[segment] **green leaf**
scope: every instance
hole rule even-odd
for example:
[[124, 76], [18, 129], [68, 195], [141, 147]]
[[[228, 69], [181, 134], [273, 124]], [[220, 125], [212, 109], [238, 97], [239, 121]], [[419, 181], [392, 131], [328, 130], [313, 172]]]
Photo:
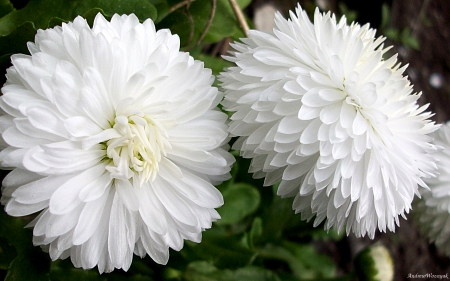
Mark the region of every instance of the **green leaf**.
[[27, 42], [34, 41], [34, 37], [36, 33], [36, 28], [32, 22], [25, 22], [16, 29], [10, 34], [7, 36], [0, 37], [0, 56], [6, 56], [7, 61], [9, 62], [9, 58], [10, 54], [19, 53], [28, 53]]
[[25, 223], [21, 218], [15, 218], [8, 216], [2, 209], [0, 212], [0, 236], [16, 249], [17, 255], [12, 261], [5, 279], [6, 281], [25, 280], [34, 280], [38, 281], [43, 280], [49, 280], [50, 259], [49, 259], [48, 254], [44, 253], [39, 247], [34, 247], [32, 243], [32, 229], [24, 229]]
[[316, 252], [312, 245], [308, 244], [293, 243], [288, 241], [283, 241], [281, 246], [268, 244], [263, 248], [258, 251], [258, 257], [268, 260], [279, 260], [285, 262], [291, 270], [293, 275], [298, 278], [330, 278], [335, 276], [336, 269], [334, 263], [326, 256]]
[[30, 234], [29, 244], [30, 242], [30, 247], [20, 250], [17, 258], [13, 260], [6, 276], [5, 281], [26, 280], [31, 280], [40, 281], [49, 280], [49, 265], [50, 261], [47, 254], [43, 252], [39, 247], [33, 247], [31, 243], [31, 236]]
[[252, 0], [238, 0], [236, 1], [238, 5], [241, 9], [242, 10], [246, 8], [247, 6], [251, 4]]
[[[196, 47], [195, 50], [190, 51], [190, 53], [194, 58], [194, 59], [202, 61], [204, 64], [205, 68], [208, 68], [212, 70], [212, 74], [216, 77], [222, 72], [224, 71], [224, 68], [232, 66], [232, 63], [229, 62], [219, 57], [213, 57], [209, 55], [203, 54], [199, 52], [196, 52]], [[218, 87], [220, 87], [218, 79], [215, 79], [213, 86], [220, 88]]]
[[[218, 0], [216, 10], [215, 16], [211, 26], [208, 31], [203, 41], [206, 43], [212, 43], [217, 42], [226, 37], [230, 37], [236, 40], [246, 36], [241, 29], [236, 16], [228, 0]], [[253, 1], [249, 0], [236, 0], [237, 3], [241, 10], [243, 10]], [[206, 12], [199, 16], [203, 19], [206, 28], [206, 19], [208, 19], [209, 15], [206, 18]], [[202, 32], [204, 28], [202, 28], [203, 21], [199, 27]], [[251, 25], [251, 21], [248, 21], [249, 25]], [[210, 2], [212, 0], [205, 0]], [[194, 11], [194, 15], [196, 14]]]
[[80, 268], [74, 268], [70, 258], [63, 260], [57, 260], [51, 263], [50, 276], [50, 281], [75, 281], [79, 280], [88, 281], [106, 281], [109, 279], [105, 275], [101, 276], [98, 272], [96, 268], [91, 270], [84, 270]]
[[327, 256], [322, 254], [317, 253], [312, 244], [302, 244], [285, 241], [283, 245], [286, 249], [294, 255], [296, 259], [302, 263], [305, 269], [305, 270], [302, 274], [302, 278], [308, 277], [312, 277], [316, 278], [321, 277], [334, 277], [336, 273], [336, 269], [334, 264], [332, 260]]
[[258, 208], [261, 199], [258, 190], [253, 186], [249, 184], [245, 183], [235, 183], [223, 192], [224, 201], [224, 205], [218, 209], [219, 214], [221, 215], [221, 219], [216, 223], [222, 225], [229, 224], [233, 224], [238, 222], [248, 215], [254, 212]]
[[217, 268], [208, 262], [204, 261], [194, 261], [196, 262], [192, 262], [188, 265], [186, 270], [184, 274], [184, 279], [189, 280], [195, 281], [198, 280], [198, 281], [205, 280], [217, 280], [222, 276], [223, 278], [225, 274], [221, 273]]
[[379, 29], [382, 30], [388, 28], [390, 22], [391, 16], [390, 8], [388, 4], [387, 3], [383, 3], [381, 7], [381, 21]]
[[194, 56], [195, 59], [203, 61], [206, 68], [210, 68], [212, 71], [213, 75], [217, 76], [218, 75], [225, 70], [224, 69], [224, 68], [229, 67], [233, 65], [232, 63], [224, 60], [224, 59], [203, 54], [199, 54], [199, 55]]
[[[305, 270], [304, 266], [291, 252], [284, 248], [280, 246], [268, 244], [266, 246], [258, 251], [258, 257], [267, 260], [279, 260], [284, 262], [288, 265], [292, 272], [294, 276], [303, 277]], [[307, 276], [308, 278], [311, 276]]]
[[349, 9], [345, 3], [341, 2], [340, 1], [338, 5], [339, 11], [340, 13], [346, 16], [347, 22], [349, 24], [350, 24], [356, 20], [358, 16], [358, 12], [354, 10]]
[[72, 21], [78, 15], [82, 15], [91, 9], [98, 8], [102, 10], [106, 16], [111, 16], [115, 13], [122, 14], [127, 14], [134, 13], [142, 21], [148, 18], [155, 19], [157, 15], [156, 8], [146, 0], [118, 0], [114, 1], [106, 0], [74, 0], [70, 1], [56, 0], [32, 0], [22, 9], [13, 11], [0, 19], [0, 35], [4, 36], [9, 34], [14, 31], [17, 27], [28, 21], [33, 22], [36, 28], [40, 28], [44, 29], [50, 27], [49, 23], [53, 18], [57, 17], [67, 21]]
[[262, 233], [262, 222], [261, 218], [258, 217], [253, 220], [250, 232], [247, 236], [247, 243], [251, 250], [252, 249], [254, 248], [254, 244], [257, 239], [261, 237]]
[[155, 23], [158, 23], [167, 16], [170, 9], [170, 5], [169, 5], [168, 1], [164, 0], [147, 0], [153, 5], [154, 5], [157, 10], [157, 18], [155, 19], [154, 20]]
[[399, 31], [396, 29], [392, 28], [388, 28], [384, 31], [384, 35], [388, 38], [394, 41], [397, 41], [399, 36]]
[[202, 242], [198, 244], [192, 242], [186, 241], [186, 245], [180, 253], [184, 256], [186, 260], [192, 261], [199, 260], [203, 260], [208, 262], [219, 269], [229, 268], [227, 269], [235, 269], [246, 266], [252, 261], [256, 253], [243, 245], [238, 236], [228, 236], [227, 232], [221, 227], [215, 224], [212, 229], [207, 230], [203, 234]]
[[[237, 24], [235, 30], [235, 32], [229, 37], [236, 41], [246, 37], [239, 24]], [[253, 1], [250, 0], [235, 0], [242, 11]], [[237, 20], [237, 18], [232, 9], [231, 5], [227, 5], [228, 13]], [[247, 23], [251, 29], [253, 27], [253, 23], [252, 21], [247, 19]], [[245, 14], [244, 12], [244, 16], [246, 16]]]
[[412, 33], [412, 31], [408, 28], [404, 28], [406, 29], [403, 29], [400, 35], [400, 42], [407, 47], [410, 47], [416, 50], [419, 50], [420, 48], [419, 42], [418, 41]]
[[335, 229], [334, 228], [327, 230], [327, 231], [322, 228], [317, 227], [310, 233], [313, 240], [327, 240], [338, 241], [342, 239], [345, 235], [345, 231], [341, 231], [340, 233]]
[[189, 264], [186, 270], [183, 275], [184, 280], [193, 281], [233, 281], [237, 280], [242, 281], [251, 281], [255, 280], [268, 281], [274, 281], [279, 280], [274, 273], [268, 270], [255, 266], [251, 266], [240, 268], [234, 271], [230, 270], [220, 270], [215, 267], [209, 263], [204, 261], [197, 261]]
[[302, 225], [301, 229], [303, 230], [305, 223], [296, 215], [292, 209], [293, 198], [282, 198], [276, 195], [277, 190], [276, 186], [272, 186], [272, 200], [262, 205], [267, 206], [263, 211], [262, 220], [264, 221], [262, 238], [261, 239], [265, 241], [279, 241], [283, 236], [284, 232], [288, 229], [292, 227], [292, 222]]
[[[237, 20], [228, 1], [229, 0], [217, 0], [216, 5], [215, 14], [210, 26], [208, 27], [208, 21], [210, 17], [212, 8], [211, 0], [198, 0], [190, 3], [188, 11], [186, 6], [180, 8], [166, 16], [158, 25], [158, 28], [169, 28], [174, 33], [179, 35], [181, 40], [181, 46], [194, 45], [197, 41], [205, 29], [208, 28], [208, 30], [203, 40], [204, 43], [214, 43], [220, 41], [225, 37], [229, 37], [236, 33], [239, 28]], [[249, 0], [242, 0], [238, 3], [244, 7], [249, 4]]]
[[249, 266], [247, 267], [241, 268], [235, 271], [234, 274], [234, 280], [250, 281], [257, 280], [275, 281], [279, 280], [275, 274], [271, 271], [259, 267], [253, 266]]
[[180, 279], [182, 275], [182, 272], [179, 270], [166, 266], [165, 265], [164, 271], [164, 275], [163, 275], [165, 280], [170, 279]]
[[14, 10], [14, 8], [10, 1], [8, 0], [0, 0], [0, 18], [4, 16]]
[[169, 28], [173, 34], [177, 34], [180, 38], [181, 46], [185, 46], [189, 43], [190, 34], [192, 29], [195, 29], [194, 23], [190, 20], [187, 14], [179, 10], [173, 12], [166, 17], [159, 23], [156, 26], [157, 29]]
[[0, 269], [4, 270], [8, 269], [11, 263], [17, 256], [17, 252], [16, 248], [9, 243], [6, 239], [2, 238], [0, 238]]

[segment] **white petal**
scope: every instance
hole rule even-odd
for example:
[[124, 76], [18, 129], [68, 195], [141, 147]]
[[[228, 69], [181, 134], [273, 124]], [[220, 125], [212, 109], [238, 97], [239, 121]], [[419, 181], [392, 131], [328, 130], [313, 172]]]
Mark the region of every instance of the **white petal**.
[[77, 137], [82, 137], [94, 135], [101, 132], [102, 129], [96, 124], [94, 123], [89, 119], [83, 116], [75, 116], [70, 118], [69, 118], [64, 121], [64, 124], [67, 130], [72, 136]]
[[173, 191], [173, 187], [168, 183], [161, 179], [156, 178], [154, 182], [155, 183], [154, 188], [155, 193], [161, 202], [170, 214], [176, 219], [186, 224], [191, 225], [197, 225], [197, 220], [193, 213], [188, 204]]
[[360, 135], [364, 133], [367, 129], [367, 124], [365, 119], [361, 115], [358, 111], [352, 125], [353, 131], [356, 135]]
[[80, 245], [84, 243], [89, 239], [90, 239], [99, 226], [100, 220], [102, 217], [103, 212], [107, 212], [107, 210], [104, 210], [106, 202], [108, 198], [108, 194], [105, 194], [96, 200], [86, 203], [81, 213], [74, 231], [73, 236], [73, 245]]
[[161, 203], [157, 198], [153, 190], [153, 186], [149, 185], [145, 185], [139, 191], [139, 198], [140, 204], [139, 212], [145, 224], [154, 232], [164, 235], [168, 229], [168, 225], [165, 216], [159, 214], [164, 214], [165, 212], [164, 208]]
[[49, 200], [52, 195], [55, 191], [57, 189], [72, 177], [65, 174], [64, 176], [49, 176], [29, 183], [21, 186], [12, 193], [12, 197], [14, 197], [17, 202], [25, 204], [34, 204], [40, 202]]
[[133, 251], [129, 246], [127, 242], [128, 236], [132, 233], [128, 233], [127, 224], [128, 212], [117, 193], [114, 197], [111, 209], [111, 213], [109, 223], [108, 246], [108, 250], [110, 255], [111, 261], [113, 266], [119, 268], [128, 267], [131, 262], [131, 258]]
[[135, 189], [140, 187], [138, 186], [133, 187], [129, 180], [124, 180], [116, 179], [115, 182], [115, 187], [117, 191], [117, 195], [115, 196], [119, 196], [120, 200], [129, 211], [137, 211], [139, 208], [139, 202]]
[[79, 196], [80, 191], [89, 183], [97, 179], [104, 172], [105, 168], [104, 164], [100, 164], [89, 169], [77, 175], [75, 175], [69, 180], [62, 185], [55, 191], [50, 199], [49, 209], [51, 213], [56, 214], [65, 214], [69, 212], [82, 202]]
[[9, 200], [6, 205], [5, 208], [6, 213], [7, 213], [12, 216], [26, 216], [37, 212], [47, 207], [48, 207], [49, 202], [48, 201], [44, 201], [34, 204], [23, 204], [19, 203], [14, 200]]
[[84, 202], [89, 202], [97, 199], [110, 189], [112, 182], [112, 180], [109, 173], [105, 171], [102, 175], [82, 188], [79, 194], [79, 198]]

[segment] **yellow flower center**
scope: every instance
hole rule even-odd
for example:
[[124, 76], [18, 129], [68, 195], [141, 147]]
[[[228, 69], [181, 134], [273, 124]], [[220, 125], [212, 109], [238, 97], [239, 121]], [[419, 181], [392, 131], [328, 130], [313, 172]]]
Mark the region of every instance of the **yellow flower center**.
[[106, 150], [107, 156], [112, 160], [107, 168], [111, 173], [112, 177], [120, 179], [129, 179], [135, 175], [139, 176], [140, 184], [142, 184], [150, 179], [154, 180], [159, 170], [159, 163], [166, 154], [166, 149], [170, 147], [166, 130], [162, 124], [156, 120], [140, 112], [129, 115], [117, 115], [113, 127], [122, 137], [111, 139], [106, 143], [107, 147]]

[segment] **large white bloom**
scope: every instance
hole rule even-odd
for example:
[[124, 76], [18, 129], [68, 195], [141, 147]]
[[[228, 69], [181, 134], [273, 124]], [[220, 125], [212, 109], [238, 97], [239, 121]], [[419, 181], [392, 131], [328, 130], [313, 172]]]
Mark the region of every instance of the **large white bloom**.
[[71, 257], [76, 267], [91, 268], [97, 265], [100, 272], [108, 272], [116, 268], [128, 269], [134, 253], [142, 257], [148, 254], [158, 263], [165, 264], [168, 259], [168, 247], [181, 250], [185, 238], [199, 243], [203, 229], [211, 228], [211, 223], [220, 217], [214, 209], [224, 204], [220, 192], [212, 185], [227, 179], [233, 158], [223, 147], [228, 138], [226, 121], [227, 116], [216, 108], [222, 96], [212, 85], [214, 78], [202, 63], [179, 51], [179, 38], [166, 30], [155, 31], [154, 24], [150, 19], [141, 24], [135, 15], [113, 16], [110, 23], [99, 13], [91, 29], [83, 18], [77, 17], [73, 22], [51, 29], [38, 31], [34, 42], [28, 45], [31, 55], [15, 55], [11, 57], [13, 65], [7, 72], [7, 79], [0, 102], [4, 115], [0, 117], [0, 131], [6, 148], [0, 153], [1, 166], [13, 169], [3, 181], [2, 200], [8, 215], [23, 216], [43, 210], [32, 223], [34, 236], [33, 243], [47, 249], [52, 259]]
[[387, 60], [381, 58], [386, 51], [382, 44], [384, 38], [375, 39], [375, 30], [357, 24], [347, 25], [345, 16], [337, 23], [334, 15], [322, 14], [316, 9], [313, 25], [305, 12], [298, 6], [297, 15], [291, 12], [289, 21], [277, 14], [275, 27], [272, 33], [250, 31], [246, 39], [232, 45], [235, 50], [227, 59], [237, 64], [221, 75], [222, 86], [226, 90], [223, 104], [226, 109], [234, 112], [229, 130], [233, 136], [240, 136], [233, 147], [240, 150], [243, 157], [252, 158], [250, 170], [256, 178], [265, 177], [265, 186], [281, 181], [278, 190], [280, 196], [297, 196], [292, 207], [308, 221], [315, 216], [315, 226], [326, 219], [325, 228], [335, 227], [339, 230], [345, 227], [348, 234], [351, 230], [358, 236], [368, 235], [373, 238], [377, 226], [381, 231], [394, 230], [399, 216], [410, 210], [413, 197], [418, 191], [418, 185], [425, 186], [421, 178], [433, 176], [436, 166], [429, 153], [436, 150], [427, 135], [438, 127], [429, 121], [430, 113], [424, 113], [426, 106], [418, 108], [417, 100], [421, 94], [411, 94], [412, 87], [406, 77], [401, 76], [407, 66], [399, 68], [395, 56]]
[[434, 143], [444, 148], [444, 150], [436, 154], [436, 158], [438, 161], [439, 175], [435, 178], [425, 180], [430, 189], [421, 189], [422, 200], [418, 200], [414, 212], [422, 234], [427, 236], [431, 242], [435, 242], [436, 246], [444, 251], [446, 255], [450, 256], [450, 122], [448, 122], [432, 135], [435, 138]]

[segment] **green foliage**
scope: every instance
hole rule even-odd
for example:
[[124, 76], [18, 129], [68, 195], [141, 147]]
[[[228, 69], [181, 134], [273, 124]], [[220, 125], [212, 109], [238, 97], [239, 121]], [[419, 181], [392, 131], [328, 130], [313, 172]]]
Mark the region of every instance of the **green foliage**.
[[0, 214], [0, 242], [1, 250], [0, 254], [1, 268], [8, 270], [5, 280], [7, 281], [24, 280], [34, 280], [38, 281], [43, 280], [48, 280], [50, 261], [48, 254], [43, 253], [41, 249], [32, 245], [32, 229], [23, 229], [26, 224], [21, 218], [14, 218], [9, 216], [1, 209]]
[[199, 54], [197, 55], [193, 55], [194, 57], [195, 58], [201, 61], [203, 61], [206, 68], [210, 68], [212, 71], [213, 75], [217, 75], [221, 74], [219, 73], [225, 70], [223, 69], [230, 66], [233, 65], [229, 62], [217, 57], [212, 57], [208, 55], [203, 54]]
[[66, 261], [58, 261], [53, 263], [51, 267], [50, 280], [55, 281], [75, 281], [79, 280], [88, 281], [104, 281], [108, 280], [107, 275], [100, 276], [97, 270], [85, 270], [77, 268], [70, 266], [70, 261], [68, 260]]
[[4, 270], [8, 269], [11, 263], [17, 255], [17, 251], [15, 247], [10, 244], [5, 238], [0, 237], [0, 269]]
[[416, 50], [420, 49], [419, 43], [417, 39], [410, 28], [405, 28], [401, 30], [399, 29], [390, 27], [389, 20], [390, 22], [391, 15], [389, 6], [386, 4], [382, 4], [382, 18], [381, 23], [379, 28], [383, 35], [384, 35], [389, 39], [393, 41], [401, 44], [406, 47], [409, 47]]
[[345, 3], [340, 2], [338, 6], [339, 10], [340, 13], [346, 16], [347, 22], [349, 24], [350, 24], [356, 20], [358, 16], [358, 12], [354, 10], [349, 9], [345, 4]]
[[33, 22], [35, 27], [44, 29], [49, 27], [49, 22], [56, 17], [67, 21], [71, 21], [78, 15], [84, 15], [92, 9], [96, 9], [100, 10], [107, 16], [111, 16], [115, 13], [122, 14], [127, 14], [134, 13], [141, 19], [152, 18], [156, 18], [156, 8], [146, 0], [117, 0], [113, 1], [105, 0], [90, 0], [92, 1], [80, 0], [65, 1], [59, 0], [31, 0], [26, 7], [20, 10], [14, 10], [9, 13], [0, 20], [0, 35], [4, 36], [9, 34], [19, 26], [28, 21]]
[[207, 261], [216, 267], [222, 269], [228, 268], [229, 269], [237, 269], [249, 265], [254, 258], [256, 253], [254, 251], [250, 250], [242, 244], [239, 235], [230, 235], [223, 229], [215, 225], [212, 229], [205, 232], [201, 243], [197, 244], [190, 242], [186, 242], [185, 250], [183, 248], [182, 255], [188, 260], [194, 261], [197, 260], [202, 260]]
[[384, 33], [386, 37], [396, 42], [398, 42], [407, 47], [413, 48], [413, 49], [417, 50], [421, 49], [418, 41], [409, 28], [405, 28], [401, 30], [391, 28], [387, 28]]
[[260, 202], [260, 195], [256, 188], [251, 185], [244, 183], [236, 183], [226, 189], [223, 193], [224, 200], [225, 204], [217, 210], [221, 216], [221, 220], [218, 221], [218, 224], [230, 224], [237, 223], [256, 210]]
[[0, 17], [2, 17], [14, 10], [14, 8], [10, 1], [8, 0], [0, 0]]
[[[228, 0], [217, 0], [214, 15], [210, 24], [208, 24], [212, 11], [212, 0], [197, 0], [191, 2], [190, 5], [184, 5], [168, 14], [167, 6], [164, 6], [163, 13], [167, 15], [162, 19], [162, 16], [157, 19], [158, 23], [157, 28], [169, 28], [174, 33], [179, 35], [181, 40], [181, 46], [191, 46], [195, 44], [206, 28], [208, 30], [202, 42], [207, 43], [214, 43], [219, 41], [226, 37], [232, 37], [234, 38], [243, 37], [242, 31], [240, 31], [239, 26]], [[247, 0], [239, 0], [238, 3], [241, 8], [245, 8], [251, 1]], [[163, 5], [161, 2], [159, 6]]]
[[199, 261], [197, 262], [193, 262], [189, 264], [186, 271], [183, 276], [185, 280], [190, 281], [235, 281], [233, 280], [248, 281], [258, 280], [265, 281], [276, 281], [280, 279], [272, 272], [263, 268], [254, 266], [249, 266], [240, 268], [236, 270], [220, 270], [213, 266], [207, 262], [203, 261]]
[[14, 31], [7, 36], [0, 36], [0, 65], [3, 70], [9, 65], [10, 55], [16, 53], [27, 53], [28, 51], [26, 43], [33, 40], [36, 32], [36, 28], [32, 22], [25, 22], [14, 30]]
[[248, 246], [250, 249], [254, 249], [255, 241], [256, 243], [261, 236], [263, 231], [262, 223], [262, 219], [258, 217], [257, 217], [253, 220], [249, 233], [248, 233], [245, 234], [246, 242]]

